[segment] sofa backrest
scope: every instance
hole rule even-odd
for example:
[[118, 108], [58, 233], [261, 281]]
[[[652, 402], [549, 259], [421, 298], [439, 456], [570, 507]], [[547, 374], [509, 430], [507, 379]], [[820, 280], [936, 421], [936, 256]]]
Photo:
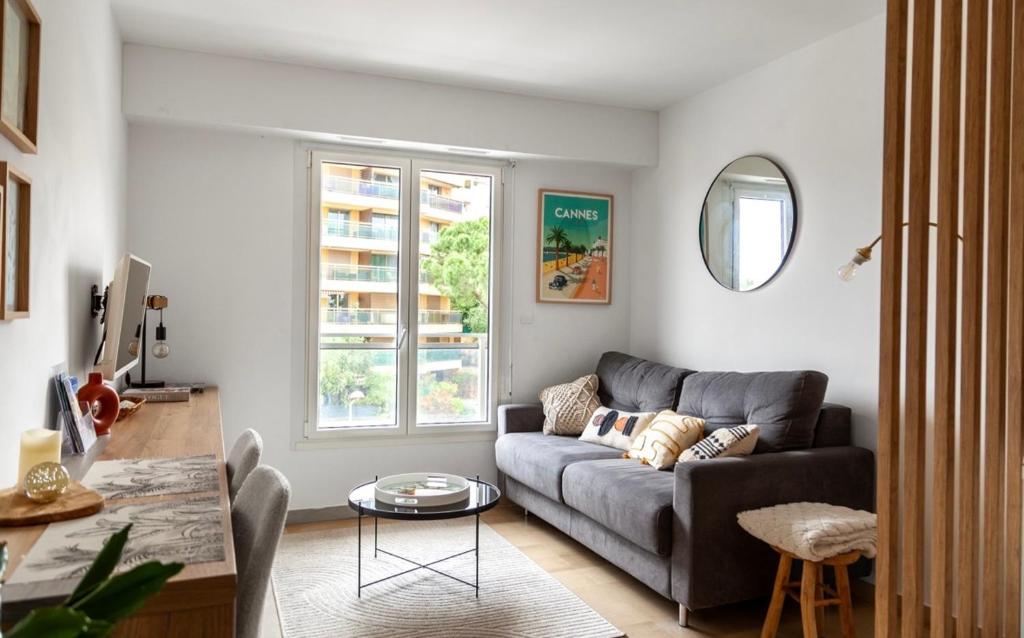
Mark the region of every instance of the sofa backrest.
[[746, 372], [696, 372], [685, 377], [676, 412], [700, 417], [706, 420], [706, 432], [742, 424], [756, 424], [761, 428], [755, 453], [770, 452], [810, 448], [815, 442], [815, 432], [829, 378], [822, 373], [814, 371]]
[[606, 352], [601, 356], [596, 372], [599, 378], [598, 394], [602, 405], [607, 407], [630, 412], [643, 411], [657, 411], [674, 407], [679, 397], [684, 378], [693, 371], [657, 363], [619, 352]]

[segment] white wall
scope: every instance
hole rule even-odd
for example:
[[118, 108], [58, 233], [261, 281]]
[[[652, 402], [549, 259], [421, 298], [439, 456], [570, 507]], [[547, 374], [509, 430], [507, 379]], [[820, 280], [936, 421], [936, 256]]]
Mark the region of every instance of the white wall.
[[[884, 20], [881, 16], [798, 51], [663, 111], [660, 117], [660, 160], [657, 168], [636, 171], [633, 190], [630, 343], [634, 353], [690, 368], [748, 370], [813, 368], [831, 376], [827, 399], [852, 406], [855, 414], [855, 444], [874, 448], [876, 426], [879, 274], [877, 261], [864, 266], [858, 280], [845, 284], [836, 277], [835, 269], [880, 231], [882, 100], [884, 60]], [[735, 293], [720, 287], [706, 271], [699, 248], [698, 225], [703, 196], [718, 172], [734, 158], [761, 153], [778, 161], [794, 182], [798, 212], [798, 237], [786, 269], [770, 285], [751, 293]]]
[[[225, 433], [228, 444], [246, 427], [256, 428], [266, 440], [265, 460], [285, 472], [294, 487], [292, 509], [343, 505], [348, 488], [374, 475], [430, 468], [494, 478], [495, 472], [492, 441], [348, 449], [296, 450], [293, 445], [302, 432], [303, 305], [307, 206], [301, 144], [287, 138], [134, 121], [129, 127], [129, 249], [154, 263], [152, 290], [171, 298], [166, 317], [172, 353], [165, 361], [151, 361], [150, 375], [170, 380], [201, 380], [220, 386]], [[516, 170], [515, 184], [506, 195], [506, 225], [516, 229], [504, 242], [516, 255], [505, 289], [513, 298], [513, 399], [533, 400], [542, 385], [572, 378], [593, 369], [601, 350], [627, 348], [629, 336], [629, 230], [631, 177], [628, 170], [566, 162], [522, 161]], [[612, 306], [582, 308], [558, 304], [535, 304], [534, 269], [537, 189], [548, 185], [615, 194], [617, 219]]]
[[653, 165], [657, 157], [658, 123], [654, 112], [531, 97], [278, 63], [136, 45], [125, 45], [125, 113], [131, 118], [168, 120], [215, 126], [324, 137], [340, 134], [448, 146], [486, 149], [508, 153], [628, 165]]
[[26, 428], [53, 425], [56, 403], [49, 375], [53, 365], [68, 361], [71, 372], [80, 376], [90, 368], [99, 337], [98, 323], [89, 316], [89, 286], [108, 281], [125, 246], [124, 174], [125, 170], [125, 123], [121, 111], [121, 43], [108, 1], [70, 2], [63, 0], [33, 0], [42, 20], [42, 31], [38, 155], [24, 155], [4, 138], [0, 138], [0, 158], [25, 171], [33, 180], [30, 291], [30, 318], [0, 324], [0, 467], [0, 486], [16, 481], [19, 434]]

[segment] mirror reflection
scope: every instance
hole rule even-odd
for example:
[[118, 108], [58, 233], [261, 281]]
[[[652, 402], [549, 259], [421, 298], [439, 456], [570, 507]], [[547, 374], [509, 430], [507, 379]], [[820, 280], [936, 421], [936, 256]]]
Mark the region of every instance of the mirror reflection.
[[704, 201], [700, 222], [700, 238], [703, 257], [709, 271], [719, 284], [734, 291], [751, 291], [768, 283], [780, 270], [788, 257], [795, 236], [796, 212], [793, 190], [785, 173], [771, 160], [757, 155], [736, 159], [722, 170], [711, 185]]

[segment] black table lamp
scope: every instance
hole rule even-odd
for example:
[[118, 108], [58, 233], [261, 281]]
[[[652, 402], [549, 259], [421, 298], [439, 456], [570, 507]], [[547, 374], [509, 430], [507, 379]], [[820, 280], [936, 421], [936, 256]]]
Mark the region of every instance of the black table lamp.
[[163, 381], [147, 381], [146, 374], [146, 368], [148, 355], [147, 346], [147, 334], [148, 312], [152, 310], [159, 311], [160, 315], [159, 323], [155, 330], [155, 336], [156, 340], [152, 349], [152, 353], [155, 358], [162, 359], [169, 355], [170, 349], [167, 343], [167, 330], [163, 321], [163, 311], [168, 305], [168, 297], [161, 295], [150, 295], [147, 299], [143, 320], [135, 343], [141, 358], [141, 380], [137, 382], [132, 381], [130, 374], [125, 375], [128, 386], [132, 388], [162, 388], [167, 384]]

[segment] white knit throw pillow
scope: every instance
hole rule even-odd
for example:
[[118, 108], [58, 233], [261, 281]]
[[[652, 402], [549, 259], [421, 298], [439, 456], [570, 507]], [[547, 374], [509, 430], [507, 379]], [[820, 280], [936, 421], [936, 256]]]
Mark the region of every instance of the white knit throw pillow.
[[541, 391], [539, 397], [543, 405], [545, 420], [543, 426], [543, 434], [568, 435], [577, 436], [582, 433], [591, 415], [600, 405], [597, 395], [599, 381], [596, 374], [590, 374], [572, 382], [548, 387]]

